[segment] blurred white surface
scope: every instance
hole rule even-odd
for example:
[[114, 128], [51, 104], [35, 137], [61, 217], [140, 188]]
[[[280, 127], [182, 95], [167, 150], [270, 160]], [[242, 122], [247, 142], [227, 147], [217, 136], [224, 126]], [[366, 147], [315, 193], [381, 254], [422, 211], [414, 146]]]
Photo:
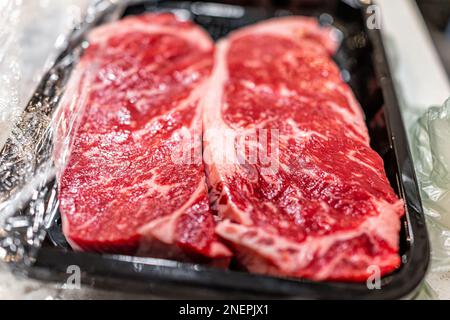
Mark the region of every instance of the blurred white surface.
[[450, 86], [446, 72], [434, 46], [423, 19], [414, 0], [375, 0], [380, 7], [383, 18], [381, 28], [390, 62], [391, 67], [399, 96], [405, 122], [408, 128], [432, 105], [441, 106], [450, 95]]

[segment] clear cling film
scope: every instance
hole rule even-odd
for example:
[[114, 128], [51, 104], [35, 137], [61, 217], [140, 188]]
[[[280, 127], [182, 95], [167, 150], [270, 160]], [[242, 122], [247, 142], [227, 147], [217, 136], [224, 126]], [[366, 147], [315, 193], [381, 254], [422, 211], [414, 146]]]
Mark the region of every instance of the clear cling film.
[[[6, 41], [7, 45], [3, 49], [0, 67], [11, 69], [2, 76], [2, 81], [10, 86], [2, 86], [2, 90], [10, 90], [6, 93], [0, 92], [1, 97], [9, 96], [8, 100], [0, 105], [2, 110], [13, 110], [14, 114], [2, 113], [2, 118], [7, 124], [2, 132], [9, 132], [0, 154], [1, 179], [0, 188], [0, 252], [3, 260], [27, 264], [31, 263], [34, 250], [39, 247], [45, 236], [45, 230], [57, 209], [58, 205], [56, 196], [55, 167], [62, 165], [60, 155], [55, 155], [55, 145], [61, 154], [69, 147], [71, 129], [82, 112], [79, 106], [84, 97], [73, 98], [74, 104], [69, 104], [70, 112], [55, 112], [63, 96], [65, 85], [83, 50], [84, 35], [91, 26], [116, 7], [109, 1], [97, 1], [86, 7], [87, 1], [75, 1], [61, 5], [59, 15], [66, 17], [60, 24], [64, 24], [67, 34], [48, 34], [55, 23], [54, 19], [36, 35], [46, 39], [50, 38], [56, 41], [47, 47], [48, 52], [42, 52], [43, 69], [49, 65], [54, 65], [40, 79], [35, 92], [24, 109], [20, 109], [20, 103], [27, 100], [27, 91], [21, 87], [28, 73], [35, 71], [36, 67], [30, 71], [26, 66], [30, 63], [25, 56], [20, 62], [17, 57], [22, 57], [27, 49], [26, 45], [21, 44], [15, 32], [29, 11], [34, 9], [32, 4], [10, 1], [5, 4], [11, 6], [12, 14], [4, 22], [8, 28], [1, 28], [3, 37], [7, 37]], [[54, 144], [55, 130], [66, 130], [67, 138], [61, 138], [58, 144]], [[32, 91], [36, 80], [29, 79], [28, 91]], [[15, 62], [7, 60], [9, 56], [16, 57]], [[30, 50], [36, 61], [39, 55]], [[42, 9], [43, 15], [50, 15], [47, 11]], [[57, 57], [57, 51], [63, 52]]]
[[450, 98], [440, 107], [431, 107], [418, 121], [413, 131], [413, 152], [415, 159], [415, 165], [421, 190], [425, 213], [427, 214], [427, 223], [433, 242], [432, 255], [432, 268], [441, 272], [445, 271], [449, 272], [450, 268], [449, 264], [450, 260], [450, 148], [448, 142], [448, 138], [450, 134]]
[[1, 130], [0, 139], [0, 148], [4, 145], [11, 127], [9, 119], [14, 119], [14, 113], [18, 111], [19, 107], [19, 91], [21, 75], [21, 71], [18, 59], [19, 49], [19, 45], [16, 33], [19, 23], [20, 7], [13, 1], [7, 1], [0, 4], [1, 15], [0, 16], [0, 40], [2, 44], [0, 51], [0, 72], [2, 76], [0, 78], [0, 126]]

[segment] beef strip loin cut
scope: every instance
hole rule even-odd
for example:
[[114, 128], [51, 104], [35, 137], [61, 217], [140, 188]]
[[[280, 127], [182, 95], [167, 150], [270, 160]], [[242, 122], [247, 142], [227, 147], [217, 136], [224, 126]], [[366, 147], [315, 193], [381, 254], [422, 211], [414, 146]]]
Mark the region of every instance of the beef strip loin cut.
[[[204, 109], [204, 153], [215, 209], [224, 220], [216, 227], [217, 233], [231, 245], [239, 262], [252, 272], [324, 280], [362, 281], [377, 271], [370, 266], [377, 266], [383, 275], [399, 267], [399, 241], [400, 219], [404, 212], [403, 202], [397, 197], [387, 180], [381, 157], [369, 147], [369, 138], [363, 114], [349, 87], [341, 79], [339, 70], [331, 56], [336, 46], [331, 30], [321, 28], [313, 18], [289, 17], [270, 20], [237, 31], [217, 44], [214, 70], [207, 94], [202, 102]], [[233, 143], [225, 143], [217, 137], [234, 135]], [[258, 158], [251, 158], [251, 150], [258, 150]], [[236, 143], [243, 139], [248, 143]]]
[[[201, 141], [202, 119], [199, 101], [212, 68], [214, 44], [207, 34], [192, 23], [179, 21], [172, 14], [148, 14], [129, 18], [97, 28], [89, 36], [90, 44], [72, 76], [64, 99], [66, 108], [83, 100], [86, 106], [73, 140], [70, 159], [61, 178], [59, 195], [64, 234], [74, 248], [89, 251], [153, 255], [180, 259], [196, 257], [209, 259], [229, 257], [231, 253], [218, 239], [214, 232], [215, 222], [210, 209], [203, 165], [201, 159]], [[185, 150], [200, 157], [200, 161], [177, 161], [177, 152]], [[186, 133], [197, 139], [185, 140]]]

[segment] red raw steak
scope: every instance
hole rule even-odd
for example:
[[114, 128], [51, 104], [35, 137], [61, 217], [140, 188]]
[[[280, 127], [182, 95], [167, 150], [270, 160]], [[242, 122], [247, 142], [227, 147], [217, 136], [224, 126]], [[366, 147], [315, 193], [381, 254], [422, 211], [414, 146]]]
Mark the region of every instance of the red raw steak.
[[[324, 280], [364, 281], [375, 270], [370, 266], [377, 266], [382, 275], [392, 271], [400, 265], [399, 248], [400, 219], [404, 212], [403, 202], [397, 197], [386, 178], [382, 159], [370, 148], [369, 138], [362, 111], [349, 88], [340, 77], [340, 71], [331, 58], [336, 46], [331, 30], [320, 28], [314, 19], [291, 17], [266, 21], [235, 32], [216, 46], [215, 66], [207, 95], [204, 99], [205, 156], [215, 209], [224, 221], [219, 223], [216, 232], [231, 245], [240, 263], [252, 272]], [[221, 137], [234, 135], [234, 143], [225, 143]], [[257, 150], [258, 158], [249, 156]]]
[[[215, 221], [210, 209], [203, 165], [201, 159], [201, 141], [202, 117], [199, 99], [205, 91], [205, 84], [212, 68], [214, 45], [208, 35], [192, 23], [179, 21], [172, 14], [150, 14], [121, 20], [98, 28], [90, 34], [90, 45], [84, 54], [69, 83], [66, 96], [67, 106], [81, 102], [75, 96], [84, 98], [85, 111], [73, 140], [70, 159], [61, 178], [59, 195], [64, 234], [74, 248], [81, 250], [158, 256], [183, 258], [226, 258], [231, 254], [215, 235]], [[177, 161], [178, 151], [183, 149], [199, 159], [191, 161]], [[198, 143], [188, 143], [181, 137], [189, 133]]]

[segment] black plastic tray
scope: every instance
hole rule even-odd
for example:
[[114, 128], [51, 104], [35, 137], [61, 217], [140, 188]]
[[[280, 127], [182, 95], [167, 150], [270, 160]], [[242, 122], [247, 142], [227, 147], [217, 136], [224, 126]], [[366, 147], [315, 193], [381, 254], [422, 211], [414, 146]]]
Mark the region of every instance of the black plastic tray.
[[387, 175], [393, 187], [406, 204], [406, 214], [402, 221], [401, 246], [402, 265], [398, 270], [382, 279], [381, 290], [369, 290], [365, 284], [325, 282], [270, 277], [229, 270], [223, 270], [197, 265], [158, 259], [74, 252], [66, 244], [57, 215], [48, 230], [48, 242], [38, 250], [34, 264], [27, 269], [29, 275], [36, 278], [55, 281], [64, 281], [70, 276], [66, 273], [68, 266], [77, 265], [82, 271], [82, 281], [91, 285], [130, 291], [153, 293], [157, 292], [167, 296], [195, 298], [288, 298], [311, 299], [388, 299], [411, 298], [415, 295], [423, 280], [428, 266], [430, 251], [426, 227], [417, 184], [407, 140], [381, 37], [379, 30], [369, 30], [366, 26], [367, 15], [365, 6], [354, 8], [340, 1], [311, 1], [295, 1], [295, 6], [284, 0], [284, 6], [268, 6], [252, 7], [220, 7], [189, 2], [142, 1], [124, 8], [123, 15], [137, 14], [147, 11], [164, 10], [175, 10], [179, 13], [190, 15], [191, 19], [205, 28], [216, 39], [239, 27], [271, 17], [292, 14], [317, 16], [321, 23], [333, 25], [343, 32], [343, 43], [335, 58], [365, 111], [373, 148], [384, 158]]

